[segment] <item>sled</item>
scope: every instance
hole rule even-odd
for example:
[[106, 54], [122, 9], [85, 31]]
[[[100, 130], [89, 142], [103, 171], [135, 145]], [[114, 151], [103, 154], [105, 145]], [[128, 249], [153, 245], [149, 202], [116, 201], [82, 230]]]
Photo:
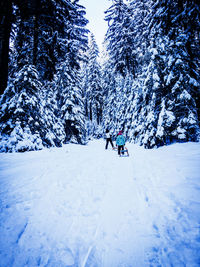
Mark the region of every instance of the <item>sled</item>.
[[[128, 149], [125, 147], [125, 149], [120, 151], [120, 157], [129, 157]], [[122, 154], [122, 153], [126, 153], [127, 154]]]

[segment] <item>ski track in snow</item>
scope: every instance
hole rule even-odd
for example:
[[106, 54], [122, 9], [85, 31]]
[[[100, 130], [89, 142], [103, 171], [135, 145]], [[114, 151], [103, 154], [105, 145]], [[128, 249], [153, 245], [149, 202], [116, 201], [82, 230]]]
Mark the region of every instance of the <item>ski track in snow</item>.
[[200, 155], [200, 143], [177, 144], [152, 150], [147, 150], [132, 144], [128, 145], [130, 157], [119, 158], [116, 151], [104, 150], [105, 143], [101, 140], [91, 142], [86, 146], [72, 145], [66, 145], [62, 148], [54, 148], [36, 152], [1, 154], [0, 167], [0, 267], [44, 266], [57, 267], [85, 267], [96, 266], [109, 267], [178, 266], [195, 267], [200, 266]]

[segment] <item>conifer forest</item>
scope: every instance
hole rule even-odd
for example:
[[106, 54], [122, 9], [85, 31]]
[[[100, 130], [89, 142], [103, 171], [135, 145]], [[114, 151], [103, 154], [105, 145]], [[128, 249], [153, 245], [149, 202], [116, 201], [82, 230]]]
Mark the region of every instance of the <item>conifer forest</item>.
[[129, 142], [136, 143], [146, 148], [153, 148], [177, 142], [198, 142], [200, 138], [200, 8], [198, 0], [110, 0], [110, 6], [105, 12], [105, 19], [108, 25], [103, 45], [103, 50], [100, 54], [94, 35], [87, 28], [88, 21], [85, 7], [79, 4], [79, 0], [1, 0], [0, 5], [0, 152], [21, 152], [41, 149], [45, 147], [61, 146], [68, 143], [86, 144], [90, 139], [103, 137], [107, 128], [115, 134], [121, 129]]

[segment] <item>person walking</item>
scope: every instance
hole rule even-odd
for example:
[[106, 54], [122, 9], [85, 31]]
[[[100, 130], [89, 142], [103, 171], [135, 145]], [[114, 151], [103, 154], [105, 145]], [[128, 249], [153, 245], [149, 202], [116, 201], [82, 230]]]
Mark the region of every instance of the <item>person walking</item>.
[[120, 157], [121, 153], [121, 149], [122, 151], [123, 156], [124, 154], [124, 148], [125, 142], [125, 138], [122, 133], [122, 131], [119, 131], [118, 135], [117, 133], [116, 144], [118, 148], [118, 154]]
[[109, 148], [108, 147], [109, 141], [113, 149], [114, 147], [112, 140], [112, 136], [109, 130], [110, 129], [106, 129], [106, 144], [105, 149]]

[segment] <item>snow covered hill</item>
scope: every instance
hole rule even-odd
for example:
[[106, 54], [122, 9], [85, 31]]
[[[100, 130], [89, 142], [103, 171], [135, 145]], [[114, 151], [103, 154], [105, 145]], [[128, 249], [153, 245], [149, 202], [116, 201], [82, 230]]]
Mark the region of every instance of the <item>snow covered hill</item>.
[[152, 150], [147, 150], [132, 144], [128, 145], [130, 158], [119, 158], [115, 151], [104, 149], [105, 144], [102, 140], [90, 142], [87, 146], [73, 145], [66, 145], [62, 148], [54, 148], [36, 152], [5, 154], [0, 154], [0, 267], [44, 266], [59, 267], [86, 267], [95, 266], [108, 267], [178, 266], [196, 267], [200, 265], [200, 143], [175, 144], [170, 146]]

